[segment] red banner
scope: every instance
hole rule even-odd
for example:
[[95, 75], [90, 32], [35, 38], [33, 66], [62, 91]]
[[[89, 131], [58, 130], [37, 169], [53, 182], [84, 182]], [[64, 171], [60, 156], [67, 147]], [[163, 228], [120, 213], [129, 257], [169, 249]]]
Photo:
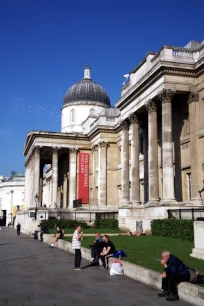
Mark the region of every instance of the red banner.
[[88, 204], [89, 202], [89, 154], [87, 153], [79, 153], [79, 163], [78, 182], [78, 200], [81, 201], [82, 204]]

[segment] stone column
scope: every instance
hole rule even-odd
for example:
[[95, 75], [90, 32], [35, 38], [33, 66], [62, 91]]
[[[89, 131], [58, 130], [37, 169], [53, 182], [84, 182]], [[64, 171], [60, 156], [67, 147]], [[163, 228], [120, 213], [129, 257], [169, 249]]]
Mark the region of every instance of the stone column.
[[192, 201], [196, 204], [200, 204], [198, 191], [200, 188], [199, 189], [198, 170], [199, 172], [198, 165], [198, 116], [199, 112], [198, 108], [199, 94], [196, 92], [191, 92], [189, 96], [188, 102], [189, 106], [189, 113], [190, 133], [190, 147], [191, 167], [191, 201]]
[[73, 208], [73, 201], [76, 200], [77, 196], [76, 191], [77, 193], [77, 149], [75, 148], [70, 148], [69, 150], [70, 154], [69, 159], [69, 208]]
[[103, 141], [98, 144], [99, 150], [98, 149], [99, 155], [99, 177], [98, 196], [99, 200], [98, 204], [100, 207], [103, 206], [107, 206], [107, 145], [109, 145], [105, 142]]
[[127, 121], [123, 121], [122, 126], [122, 140], [121, 159], [122, 168], [121, 171], [122, 172], [121, 179], [121, 204], [124, 205], [130, 204], [129, 187], [129, 126]]
[[12, 219], [13, 215], [13, 195], [14, 191], [12, 189], [10, 192], [11, 197], [10, 198], [10, 217], [9, 222], [13, 223], [12, 222], [13, 218]]
[[149, 204], [157, 204], [159, 201], [159, 191], [158, 170], [158, 148], [157, 121], [157, 106], [155, 102], [151, 100], [149, 100], [146, 106], [148, 111], [148, 159], [149, 181]]
[[162, 193], [163, 195], [162, 200], [166, 202], [175, 201], [174, 182], [174, 177], [173, 158], [172, 135], [172, 104], [173, 92], [169, 89], [163, 89], [163, 91], [159, 95], [162, 102], [162, 171], [163, 185], [163, 189]]
[[148, 163], [148, 127], [143, 125], [142, 130], [143, 128], [143, 147], [144, 165], [144, 203], [147, 203], [148, 201], [149, 196], [148, 195]]
[[51, 208], [56, 208], [57, 204], [57, 200], [58, 186], [58, 148], [52, 148], [52, 199]]
[[67, 207], [67, 174], [64, 175], [63, 186], [63, 208], [66, 209]]
[[139, 168], [139, 120], [137, 115], [136, 114], [132, 114], [129, 118], [131, 123], [131, 189], [130, 200], [133, 205], [140, 204], [140, 187]]
[[[38, 145], [36, 148], [35, 146], [35, 150], [34, 165], [34, 197], [37, 194], [39, 198], [40, 188], [40, 148]], [[34, 198], [33, 199], [33, 204], [35, 208], [36, 204]], [[39, 206], [39, 201], [38, 204]]]

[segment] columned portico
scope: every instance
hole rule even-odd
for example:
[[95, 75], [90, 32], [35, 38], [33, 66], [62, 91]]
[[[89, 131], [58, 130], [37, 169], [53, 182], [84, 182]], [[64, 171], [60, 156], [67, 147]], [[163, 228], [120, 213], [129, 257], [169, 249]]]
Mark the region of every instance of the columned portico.
[[132, 114], [129, 118], [131, 123], [131, 187], [130, 200], [133, 205], [141, 204], [140, 203], [140, 188], [139, 169], [139, 120], [137, 115], [136, 114]]
[[189, 106], [189, 112], [190, 132], [190, 146], [191, 166], [191, 199], [195, 204], [199, 204], [200, 202], [198, 196], [199, 196], [198, 192], [199, 188], [198, 173], [198, 133], [197, 129], [199, 118], [198, 114], [199, 114], [198, 104], [199, 98], [199, 94], [196, 92], [191, 92], [189, 96], [188, 102]]
[[162, 104], [162, 175], [163, 181], [162, 188], [163, 188], [162, 192], [163, 196], [162, 197], [162, 201], [165, 202], [175, 201], [174, 184], [174, 178], [173, 159], [172, 136], [172, 103], [173, 93], [171, 90], [167, 89], [163, 89], [163, 91], [159, 94]]
[[56, 208], [57, 204], [57, 200], [58, 184], [58, 148], [53, 148], [52, 151], [52, 197], [51, 208]]
[[147, 104], [146, 105], [148, 112], [148, 159], [149, 181], [149, 204], [157, 204], [159, 201], [159, 192], [158, 171], [158, 145], [157, 118], [157, 107], [156, 103], [152, 100], [149, 100]]
[[122, 126], [122, 139], [121, 162], [122, 166], [121, 187], [121, 204], [123, 205], [130, 204], [129, 187], [129, 126], [127, 121], [123, 121]]
[[69, 157], [69, 208], [72, 209], [73, 207], [73, 201], [76, 200], [77, 184], [77, 149], [75, 148], [70, 148], [69, 151], [70, 156]]
[[[40, 190], [40, 148], [41, 147], [37, 146], [35, 148], [35, 155], [34, 160], [35, 158], [34, 167], [34, 194], [39, 196]], [[34, 197], [32, 200], [33, 202], [33, 206], [35, 206], [36, 205], [34, 201]]]
[[103, 141], [98, 144], [99, 150], [99, 179], [98, 198], [98, 204], [101, 208], [101, 206], [106, 206], [107, 204], [107, 145], [109, 145], [105, 142]]

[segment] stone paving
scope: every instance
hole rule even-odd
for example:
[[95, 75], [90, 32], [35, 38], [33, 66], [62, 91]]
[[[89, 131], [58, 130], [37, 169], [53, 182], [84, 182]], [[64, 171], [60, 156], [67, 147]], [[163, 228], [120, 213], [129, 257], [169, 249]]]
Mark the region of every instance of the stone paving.
[[[97, 267], [91, 267], [87, 268], [82, 271], [74, 271], [73, 268], [74, 255], [57, 249], [49, 249], [48, 245], [23, 234], [17, 236], [15, 230], [5, 227], [0, 230], [0, 274], [1, 278], [0, 285], [0, 306], [6, 305], [13, 306], [62, 306], [76, 305], [83, 306], [96, 306], [105, 305], [110, 306], [114, 305], [121, 306], [129, 305], [136, 306], [164, 306], [170, 304], [163, 298], [157, 298], [157, 290], [123, 276], [110, 276], [108, 271], [101, 270]], [[182, 306], [187, 305], [185, 301], [173, 302], [178, 306]], [[88, 265], [87, 261], [83, 260], [81, 264]]]

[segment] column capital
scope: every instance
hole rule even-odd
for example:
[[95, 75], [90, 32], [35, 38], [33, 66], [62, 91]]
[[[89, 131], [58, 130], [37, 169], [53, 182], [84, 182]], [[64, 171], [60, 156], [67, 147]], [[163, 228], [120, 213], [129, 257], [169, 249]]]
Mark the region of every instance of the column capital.
[[40, 151], [41, 147], [37, 145], [34, 147], [34, 152], [39, 153], [40, 153]]
[[192, 103], [193, 102], [198, 102], [199, 100], [199, 93], [195, 91], [191, 91], [193, 92], [190, 92], [188, 99], [188, 104]]
[[52, 152], [57, 154], [59, 150], [59, 148], [57, 147], [52, 147]]
[[98, 144], [98, 147], [107, 147], [108, 145], [108, 143], [104, 141], [100, 141]]
[[131, 124], [139, 124], [139, 118], [137, 114], [133, 113], [131, 115], [130, 113], [129, 119]]
[[69, 148], [70, 153], [77, 153], [78, 149], [79, 148], [76, 148], [72, 147], [74, 148]]
[[150, 112], [157, 112], [157, 104], [154, 102], [156, 101], [150, 100], [145, 104], [147, 105], [145, 105], [149, 113]]
[[172, 101], [173, 95], [174, 97], [174, 92], [170, 89], [166, 89], [164, 88], [158, 95], [162, 103], [171, 103]]
[[123, 120], [121, 124], [122, 130], [129, 130], [129, 125], [127, 120], [124, 120], [124, 122]]

